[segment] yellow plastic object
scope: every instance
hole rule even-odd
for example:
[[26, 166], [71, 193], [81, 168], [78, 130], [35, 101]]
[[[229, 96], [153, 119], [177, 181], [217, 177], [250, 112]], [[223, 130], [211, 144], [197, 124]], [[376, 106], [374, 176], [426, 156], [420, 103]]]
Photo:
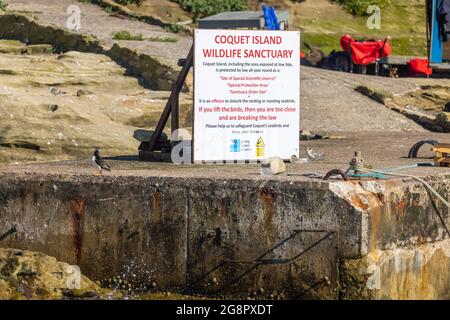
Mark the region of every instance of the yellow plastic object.
[[437, 144], [433, 147], [432, 151], [436, 154], [435, 155], [434, 161], [436, 166], [445, 167], [450, 167], [450, 144]]

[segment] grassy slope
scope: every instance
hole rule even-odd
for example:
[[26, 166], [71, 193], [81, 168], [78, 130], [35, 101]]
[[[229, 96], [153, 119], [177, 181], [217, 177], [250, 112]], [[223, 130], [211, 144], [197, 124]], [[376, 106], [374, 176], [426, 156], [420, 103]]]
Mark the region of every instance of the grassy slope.
[[425, 0], [396, 0], [382, 10], [381, 30], [371, 30], [367, 28], [367, 17], [356, 17], [349, 14], [341, 7], [326, 0], [306, 0], [305, 2], [293, 5], [288, 4], [291, 15], [291, 27], [296, 29], [300, 28], [303, 32], [303, 40], [314, 45], [320, 46], [325, 52], [329, 52], [334, 49], [340, 50], [339, 40], [342, 35], [346, 33], [358, 38], [378, 38], [382, 39], [391, 35], [394, 55], [426, 55], [426, 35]]
[[[393, 0], [390, 5], [382, 10], [382, 30], [369, 30], [366, 25], [367, 17], [354, 17], [337, 4], [326, 0], [306, 0], [301, 3], [295, 3], [290, 0], [268, 0], [264, 2], [279, 8], [290, 10], [290, 17], [291, 29], [301, 29], [303, 33], [303, 41], [320, 47], [327, 53], [334, 49], [340, 50], [339, 39], [343, 34], [348, 33], [358, 38], [365, 37], [382, 39], [389, 35], [391, 36], [395, 55], [426, 55], [425, 0]], [[184, 12], [174, 3], [169, 0], [143, 0], [143, 4], [139, 7], [135, 5], [129, 7], [133, 10], [148, 14], [154, 14], [174, 22], [188, 20], [188, 14]], [[260, 10], [262, 3], [258, 0], [248, 0], [249, 10]]]

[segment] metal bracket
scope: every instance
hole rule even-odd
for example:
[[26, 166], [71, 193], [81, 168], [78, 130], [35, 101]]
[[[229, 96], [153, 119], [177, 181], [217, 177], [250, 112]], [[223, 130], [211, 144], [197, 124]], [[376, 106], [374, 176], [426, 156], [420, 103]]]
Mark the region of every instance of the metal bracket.
[[[209, 294], [217, 294], [227, 289], [249, 274], [258, 267], [264, 265], [284, 265], [293, 263], [304, 254], [314, 248], [332, 235], [335, 231], [319, 230], [294, 230], [291, 235], [274, 246], [254, 260], [249, 261], [241, 260], [222, 260], [221, 263], [211, 270], [206, 273], [190, 285], [188, 290], [191, 291], [191, 288], [205, 279], [215, 271], [227, 264], [248, 264], [252, 266], [242, 273], [217, 290], [206, 292]], [[263, 259], [268, 255], [301, 233], [326, 233], [326, 234], [309, 246], [297, 254], [290, 258], [280, 259]]]
[[155, 147], [161, 136], [169, 118], [170, 115], [171, 119], [171, 132], [174, 133], [174, 131], [179, 129], [179, 96], [191, 67], [193, 67], [194, 53], [194, 47], [192, 46], [186, 59], [180, 59], [177, 65], [182, 66], [182, 70], [178, 76], [177, 81], [172, 85], [172, 89], [166, 105], [162, 113], [155, 130], [146, 149], [139, 152], [139, 158], [142, 160], [151, 160], [156, 158], [166, 160], [167, 157], [161, 156], [159, 152], [155, 152]]
[[17, 232], [17, 228], [18, 227], [14, 226], [4, 233], [0, 235], [0, 241], [2, 241], [9, 237], [10, 236], [16, 233]]

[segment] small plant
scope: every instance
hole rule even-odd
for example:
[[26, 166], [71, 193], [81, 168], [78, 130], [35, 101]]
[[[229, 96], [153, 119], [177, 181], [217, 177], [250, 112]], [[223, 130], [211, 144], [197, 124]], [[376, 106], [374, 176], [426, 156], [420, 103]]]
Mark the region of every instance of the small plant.
[[119, 4], [124, 5], [134, 4], [141, 5], [141, 4], [143, 0], [115, 0], [113, 1]]
[[113, 13], [113, 8], [110, 6], [108, 6], [104, 8], [105, 11], [110, 14]]
[[371, 5], [376, 5], [381, 8], [383, 8], [390, 4], [390, 0], [333, 0], [333, 1], [338, 3], [345, 7], [347, 11], [353, 15], [359, 15], [361, 16], [366, 15], [367, 8]]
[[118, 40], [126, 40], [137, 41], [141, 41], [145, 40], [144, 36], [142, 34], [138, 34], [134, 35], [129, 32], [125, 30], [121, 30], [113, 34], [113, 39]]
[[174, 43], [178, 41], [178, 39], [171, 37], [153, 37], [149, 38], [150, 41], [157, 42], [167, 42]]
[[196, 19], [208, 16], [227, 11], [241, 11], [247, 9], [247, 1], [245, 0], [188, 0], [172, 0], [178, 3], [183, 9], [191, 13], [195, 19]]
[[165, 27], [165, 30], [169, 32], [176, 33], [178, 33], [183, 30], [183, 27], [180, 25], [176, 24], [172, 24], [169, 26]]
[[46, 49], [46, 53], [48, 54], [52, 54], [56, 53], [56, 49], [53, 47], [49, 47]]
[[7, 6], [7, 4], [3, 1], [5, 0], [0, 0], [0, 10], [5, 11]]

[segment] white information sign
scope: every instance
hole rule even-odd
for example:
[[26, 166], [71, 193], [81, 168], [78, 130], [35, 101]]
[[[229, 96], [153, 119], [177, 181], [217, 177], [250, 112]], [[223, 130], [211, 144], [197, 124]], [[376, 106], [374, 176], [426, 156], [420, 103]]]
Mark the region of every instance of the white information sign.
[[296, 31], [211, 30], [195, 30], [194, 78], [194, 142], [193, 149], [195, 162], [204, 161], [221, 161], [248, 160], [253, 161], [275, 156], [290, 160], [292, 155], [299, 156], [300, 104], [300, 33]]

